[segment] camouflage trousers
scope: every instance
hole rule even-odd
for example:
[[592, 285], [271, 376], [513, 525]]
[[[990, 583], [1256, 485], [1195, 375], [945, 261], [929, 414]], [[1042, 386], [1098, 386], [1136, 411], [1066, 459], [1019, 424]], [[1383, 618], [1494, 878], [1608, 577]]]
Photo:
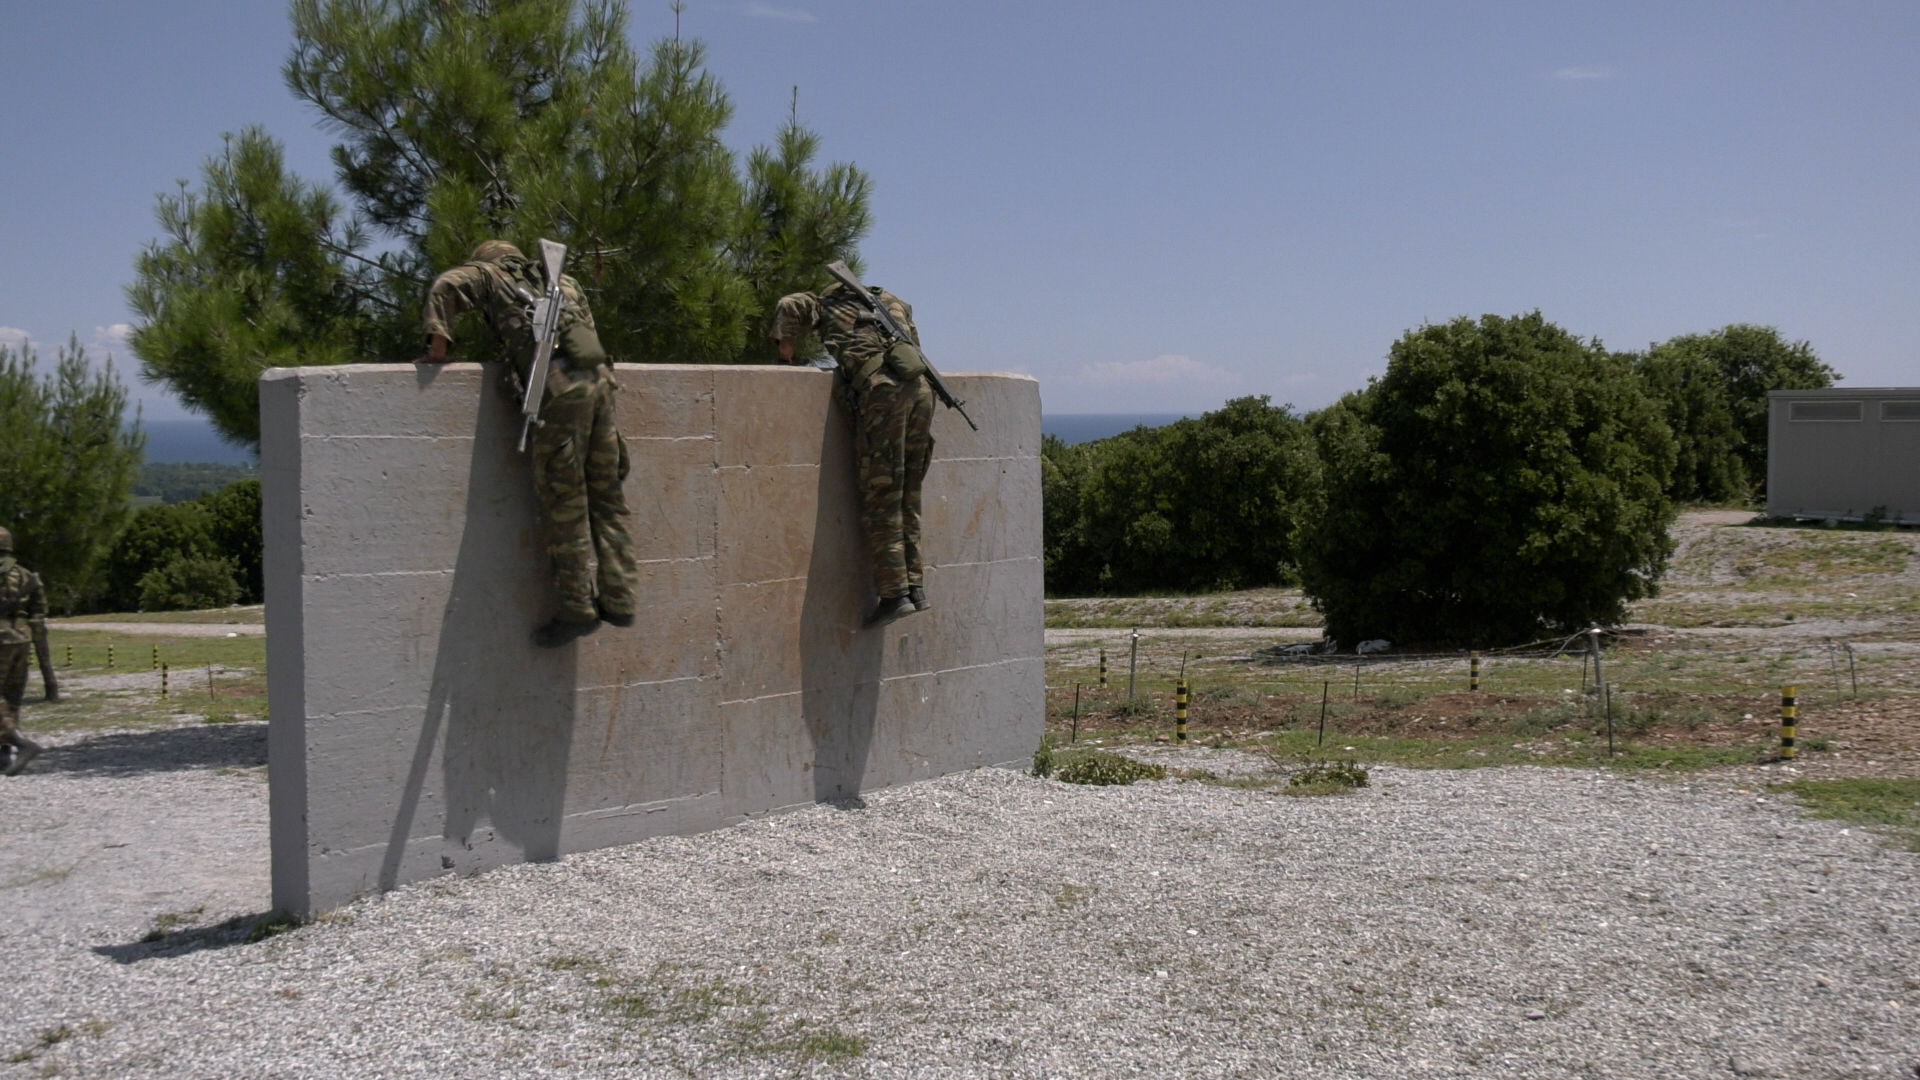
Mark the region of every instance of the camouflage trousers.
[[19, 716], [34, 656], [32, 642], [18, 643], [0, 643], [0, 743], [12, 743], [19, 729]]
[[585, 372], [566, 372], [563, 378], [550, 378], [532, 441], [532, 467], [541, 527], [549, 554], [563, 619], [586, 622], [597, 618], [596, 604], [610, 614], [633, 615], [636, 568], [633, 541], [626, 519], [629, 513], [621, 486], [630, 468], [624, 441], [615, 426], [615, 384], [608, 369], [597, 366]]
[[921, 493], [933, 446], [931, 431], [934, 396], [924, 377], [903, 384], [883, 372], [873, 376], [857, 398], [855, 428], [863, 525], [872, 551], [876, 593], [883, 598], [905, 596], [910, 586], [922, 584], [921, 525]]

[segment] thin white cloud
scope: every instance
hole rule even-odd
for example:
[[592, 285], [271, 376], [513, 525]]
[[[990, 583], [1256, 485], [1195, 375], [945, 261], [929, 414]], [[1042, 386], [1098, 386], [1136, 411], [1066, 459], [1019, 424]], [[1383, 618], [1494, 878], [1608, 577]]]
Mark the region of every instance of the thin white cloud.
[[12, 350], [20, 350], [32, 337], [27, 331], [9, 326], [0, 326], [0, 347], [5, 347]]
[[748, 3], [744, 13], [750, 17], [773, 19], [784, 21], [810, 23], [818, 20], [812, 13], [802, 9], [792, 8], [782, 8], [759, 2]]
[[1598, 80], [1611, 79], [1616, 77], [1616, 73], [1612, 69], [1597, 67], [1573, 66], [1556, 70], [1552, 75], [1553, 79], [1571, 81]]
[[1085, 363], [1067, 375], [1041, 376], [1043, 396], [1050, 411], [1069, 413], [1124, 412], [1137, 413], [1191, 411], [1214, 408], [1243, 389], [1245, 381], [1234, 371], [1184, 355], [1168, 354], [1140, 360]]
[[132, 327], [127, 323], [117, 323], [105, 326], [95, 326], [91, 337], [85, 343], [90, 359], [103, 360], [109, 357], [124, 359], [131, 355], [128, 340]]
[[1227, 385], [1237, 381], [1237, 377], [1227, 369], [1182, 355], [1166, 354], [1147, 360], [1098, 363], [1082, 365], [1072, 378], [1118, 386], [1170, 386]]

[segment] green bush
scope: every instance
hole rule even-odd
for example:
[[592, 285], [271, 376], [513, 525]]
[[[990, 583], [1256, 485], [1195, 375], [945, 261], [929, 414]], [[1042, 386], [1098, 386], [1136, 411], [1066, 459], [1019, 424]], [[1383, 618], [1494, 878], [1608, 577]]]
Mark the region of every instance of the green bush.
[[1047, 589], [1054, 594], [1133, 594], [1148, 591], [1242, 588], [1290, 583], [1297, 575], [1294, 537], [1298, 523], [1313, 512], [1319, 497], [1319, 462], [1310, 431], [1297, 415], [1262, 396], [1230, 401], [1218, 411], [1157, 428], [1141, 428], [1107, 439], [1070, 447], [1053, 437], [1042, 441], [1042, 472]]
[[241, 588], [235, 580], [233, 563], [226, 559], [176, 554], [163, 566], [147, 572], [139, 581], [139, 610], [144, 611], [192, 610], [229, 606], [236, 602]]
[[1655, 346], [1634, 360], [1647, 391], [1660, 405], [1676, 443], [1676, 463], [1669, 492], [1679, 501], [1747, 502], [1764, 489], [1767, 464], [1769, 390], [1825, 388], [1834, 384], [1835, 371], [1816, 356], [1808, 342], [1788, 343], [1775, 328], [1736, 324], [1705, 334], [1682, 335]]
[[1067, 783], [1101, 786], [1126, 785], [1141, 780], [1157, 780], [1166, 777], [1165, 767], [1102, 751], [1082, 751], [1069, 756], [1052, 757], [1052, 778]]
[[220, 554], [232, 562], [239, 589], [239, 602], [258, 603], [263, 600], [263, 564], [264, 550], [261, 513], [262, 509], [261, 482], [257, 479], [245, 479], [202, 497], [207, 506], [209, 535]]
[[1386, 374], [1312, 419], [1325, 465], [1325, 510], [1302, 533], [1303, 583], [1332, 636], [1345, 644], [1376, 637], [1411, 643], [1503, 645], [1624, 618], [1627, 602], [1652, 594], [1673, 547], [1667, 533], [1674, 511], [1666, 492], [1675, 454], [1668, 428], [1628, 361], [1553, 325], [1537, 314], [1458, 320], [1409, 332], [1391, 348]]
[[[244, 480], [189, 502], [141, 508], [115, 542], [106, 564], [106, 601], [115, 610], [157, 610], [228, 605], [237, 602], [260, 602], [263, 585], [263, 547], [260, 518], [260, 481]], [[197, 566], [190, 572], [175, 564], [223, 562], [233, 590], [210, 586], [187, 589], [177, 586], [183, 579], [203, 583], [217, 577], [208, 566]], [[229, 596], [218, 603], [184, 602], [181, 597], [207, 598]], [[149, 576], [160, 573], [151, 580], [157, 592], [149, 594]]]

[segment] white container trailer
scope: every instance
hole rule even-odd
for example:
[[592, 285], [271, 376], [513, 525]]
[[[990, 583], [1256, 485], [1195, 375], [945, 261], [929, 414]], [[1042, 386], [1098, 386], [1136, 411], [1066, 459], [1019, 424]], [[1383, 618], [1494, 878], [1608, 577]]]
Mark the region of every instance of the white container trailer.
[[1920, 388], [1846, 388], [1770, 391], [1767, 514], [1772, 517], [1856, 521], [1872, 518], [1906, 524], [1920, 524]]

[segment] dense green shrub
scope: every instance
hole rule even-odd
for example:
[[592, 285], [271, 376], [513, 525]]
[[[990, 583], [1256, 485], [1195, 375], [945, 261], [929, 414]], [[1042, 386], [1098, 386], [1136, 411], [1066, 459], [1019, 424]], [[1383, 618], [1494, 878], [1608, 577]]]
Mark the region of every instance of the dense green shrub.
[[1682, 501], [1746, 501], [1765, 488], [1767, 465], [1769, 390], [1826, 388], [1834, 383], [1835, 371], [1819, 359], [1808, 342], [1787, 342], [1774, 327], [1734, 324], [1709, 333], [1678, 336], [1653, 347], [1637, 361], [1648, 391], [1660, 402], [1676, 442], [1677, 460], [1670, 494]]
[[1157, 428], [1139, 428], [1112, 438], [1075, 446], [1044, 439], [1042, 470], [1047, 586], [1050, 592], [1072, 594], [1241, 588], [1287, 583], [1297, 577], [1294, 531], [1318, 502], [1319, 462], [1309, 429], [1297, 415], [1263, 397], [1232, 400], [1217, 411]]
[[201, 498], [208, 506], [208, 528], [216, 549], [231, 563], [238, 588], [238, 603], [260, 603], [263, 599], [263, 555], [261, 483], [258, 479], [247, 479], [233, 483]]
[[1386, 374], [1312, 420], [1326, 465], [1325, 511], [1304, 532], [1301, 550], [1305, 588], [1337, 641], [1382, 637], [1405, 642], [1506, 644], [1625, 616], [1625, 602], [1652, 594], [1671, 550], [1672, 504], [1665, 493], [1673, 465], [1672, 437], [1629, 362], [1550, 324], [1537, 313], [1509, 318], [1459, 319], [1409, 332], [1391, 348]]
[[1632, 359], [1649, 395], [1658, 403], [1675, 442], [1676, 461], [1669, 487], [1670, 496], [1680, 502], [1742, 502], [1752, 497], [1754, 484], [1743, 455], [1744, 438], [1735, 422], [1726, 377], [1710, 357], [1661, 344]]
[[233, 563], [227, 559], [175, 554], [165, 565], [147, 572], [139, 580], [139, 610], [145, 611], [190, 610], [229, 606], [235, 603], [241, 589], [236, 581]]
[[[136, 513], [116, 542], [106, 564], [106, 602], [116, 610], [155, 610], [164, 608], [222, 606], [237, 602], [260, 602], [263, 587], [259, 480], [244, 480], [189, 502], [143, 508]], [[233, 588], [229, 589], [207, 583], [214, 576], [213, 563], [223, 566]], [[152, 597], [194, 598], [161, 602]]]

